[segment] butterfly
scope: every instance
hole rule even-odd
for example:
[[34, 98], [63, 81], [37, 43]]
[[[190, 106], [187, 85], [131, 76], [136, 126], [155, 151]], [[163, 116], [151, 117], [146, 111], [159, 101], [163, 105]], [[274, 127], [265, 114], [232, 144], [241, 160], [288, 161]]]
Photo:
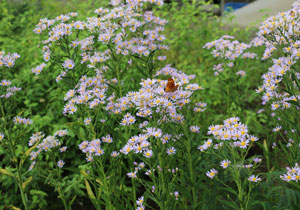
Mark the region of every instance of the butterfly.
[[175, 92], [177, 90], [178, 86], [177, 84], [175, 87], [175, 83], [173, 79], [172, 78], [171, 76], [169, 79], [168, 77], [168, 81], [166, 86], [164, 90], [166, 91], [164, 92]]

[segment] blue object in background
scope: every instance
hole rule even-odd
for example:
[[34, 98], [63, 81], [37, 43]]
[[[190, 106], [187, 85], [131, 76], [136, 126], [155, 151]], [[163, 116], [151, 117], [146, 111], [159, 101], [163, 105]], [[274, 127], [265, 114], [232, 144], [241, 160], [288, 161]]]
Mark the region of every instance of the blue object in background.
[[229, 12], [234, 11], [242, 7], [243, 7], [249, 3], [243, 2], [228, 2], [230, 3], [226, 3], [224, 6], [224, 11]]

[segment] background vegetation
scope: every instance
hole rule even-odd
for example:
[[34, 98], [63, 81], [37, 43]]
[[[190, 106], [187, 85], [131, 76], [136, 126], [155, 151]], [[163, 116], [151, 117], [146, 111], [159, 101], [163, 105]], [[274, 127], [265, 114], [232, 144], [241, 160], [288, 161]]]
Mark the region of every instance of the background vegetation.
[[[67, 139], [66, 146], [73, 148], [81, 142], [77, 139], [78, 134], [71, 131], [79, 125], [69, 123], [73, 118], [62, 115], [64, 101], [63, 86], [55, 82], [56, 75], [55, 67], [47, 69], [48, 74], [34, 75], [31, 69], [41, 63], [40, 36], [34, 34], [33, 30], [41, 18], [54, 18], [59, 15], [71, 12], [78, 12], [78, 19], [83, 19], [93, 14], [95, 9], [101, 7], [109, 7], [109, 2], [93, 0], [54, 0], [50, 1], [42, 0], [1, 0], [0, 5], [0, 50], [7, 52], [17, 52], [22, 56], [16, 63], [14, 70], [8, 73], [15, 85], [22, 88], [22, 93], [16, 96], [9, 106], [13, 107], [10, 114], [14, 116], [20, 115], [31, 118], [35, 125], [26, 131], [32, 133], [39, 131], [46, 133], [52, 133], [59, 129], [69, 129], [71, 138]], [[203, 9], [205, 4], [197, 1], [172, 1], [159, 8], [153, 8], [155, 14], [168, 20], [164, 33], [170, 50], [164, 54], [168, 57], [162, 64], [169, 64], [187, 74], [192, 74], [196, 75], [194, 82], [201, 85], [204, 89], [193, 100], [207, 102], [207, 110], [200, 116], [190, 115], [187, 120], [199, 124], [201, 128], [201, 133], [205, 136], [208, 127], [212, 124], [219, 124], [230, 116], [225, 107], [224, 86], [220, 77], [214, 76], [213, 67], [217, 63], [217, 59], [211, 55], [211, 51], [202, 47], [207, 43], [217, 39], [224, 35], [231, 35], [241, 42], [247, 43], [251, 41], [258, 29], [235, 27], [229, 24], [231, 17], [226, 20], [221, 20], [210, 12]], [[229, 81], [242, 87], [236, 94], [239, 103], [231, 105], [233, 116], [238, 113], [242, 113], [240, 117], [249, 128], [250, 132], [261, 140], [249, 150], [249, 155], [258, 154], [263, 160], [257, 170], [264, 175], [264, 181], [251, 192], [252, 206], [248, 209], [297, 209], [299, 205], [300, 192], [298, 186], [284, 182], [278, 177], [285, 172], [284, 168], [291, 163], [284, 160], [281, 150], [277, 151], [273, 150], [272, 146], [274, 142], [281, 141], [281, 137], [274, 134], [272, 130], [277, 124], [277, 120], [271, 117], [272, 110], [261, 104], [261, 96], [255, 92], [256, 88], [262, 84], [262, 76], [272, 64], [272, 60], [253, 59], [245, 61], [241, 60], [238, 64], [241, 71], [247, 69], [247, 76], [240, 81]], [[86, 209], [93, 208], [93, 202], [88, 198], [85, 181], [85, 176], [80, 172], [84, 165], [85, 156], [77, 148], [74, 148], [66, 155], [65, 159], [73, 162], [74, 167], [69, 165], [64, 174], [63, 187], [66, 197], [70, 200], [75, 199], [72, 209]], [[195, 170], [203, 171], [195, 187], [199, 187], [199, 205], [194, 209], [232, 209], [230, 202], [226, 205], [229, 199], [229, 194], [223, 186], [214, 183], [205, 176], [206, 170], [213, 166], [212, 162], [218, 163], [216, 156], [203, 155]], [[28, 188], [31, 209], [64, 209], [63, 202], [58, 202], [57, 188], [51, 185], [49, 178], [45, 179], [45, 175], [33, 170], [32, 175], [35, 179]], [[0, 209], [9, 209], [12, 205], [22, 209], [22, 199], [19, 195], [19, 190], [15, 183], [14, 178], [0, 173]], [[15, 171], [8, 165], [9, 159], [5, 150], [0, 145], [0, 168]], [[187, 209], [192, 205], [187, 191], [183, 202], [178, 208]], [[256, 47], [255, 52], [261, 58], [265, 50], [265, 47]], [[235, 185], [225, 173], [219, 178], [232, 185]], [[147, 208], [159, 209], [159, 207], [152, 201]], [[140, 185], [137, 194], [143, 195], [144, 187]], [[117, 209], [128, 209], [129, 204], [122, 206]], [[194, 143], [193, 147], [200, 145], [199, 141]], [[0, 98], [0, 103], [7, 103]], [[262, 109], [266, 110], [262, 113], [258, 113]], [[201, 156], [194, 155], [197, 160]], [[181, 185], [189, 186], [188, 182]], [[21, 151], [25, 148], [16, 148]], [[232, 203], [239, 202], [233, 199]], [[132, 201], [128, 202], [133, 205]]]

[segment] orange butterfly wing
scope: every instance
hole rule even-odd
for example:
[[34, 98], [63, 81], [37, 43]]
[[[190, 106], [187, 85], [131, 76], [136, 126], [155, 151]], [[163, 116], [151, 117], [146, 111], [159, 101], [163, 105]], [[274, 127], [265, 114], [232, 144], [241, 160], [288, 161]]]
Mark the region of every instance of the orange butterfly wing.
[[165, 92], [175, 92], [177, 90], [178, 86], [177, 84], [175, 87], [175, 83], [174, 80], [170, 77], [169, 79], [168, 77], [168, 82], [165, 88]]

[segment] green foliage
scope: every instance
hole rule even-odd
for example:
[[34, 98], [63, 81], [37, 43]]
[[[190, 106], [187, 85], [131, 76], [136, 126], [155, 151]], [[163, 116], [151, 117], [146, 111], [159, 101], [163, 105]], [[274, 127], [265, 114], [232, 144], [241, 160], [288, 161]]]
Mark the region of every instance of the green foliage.
[[[170, 50], [165, 52], [167, 59], [161, 64], [170, 64], [186, 73], [195, 75], [195, 83], [200, 84], [204, 89], [191, 96], [192, 103], [202, 101], [208, 104], [206, 112], [194, 114], [192, 106], [187, 106], [179, 110], [187, 120], [183, 123], [160, 123], [161, 112], [154, 113], [150, 121], [149, 127], [163, 127], [163, 133], [184, 134], [182, 138], [172, 141], [171, 145], [177, 148], [177, 153], [172, 156], [166, 153], [168, 146], [152, 137], [154, 158], [129, 156], [113, 159], [108, 155], [113, 151], [118, 151], [123, 147], [130, 137], [142, 133], [142, 129], [138, 129], [137, 124], [144, 122], [139, 118], [134, 126], [124, 127], [120, 126], [121, 116], [110, 112], [102, 107], [95, 109], [79, 107], [80, 112], [70, 116], [62, 114], [65, 103], [64, 98], [66, 91], [73, 87], [86, 71], [88, 76], [95, 76], [88, 69], [86, 64], [80, 64], [80, 58], [74, 59], [79, 70], [59, 84], [54, 80], [61, 70], [60, 66], [63, 61], [58, 58], [69, 53], [72, 58], [76, 58], [77, 51], [68, 49], [69, 40], [63, 40], [57, 45], [53, 44], [57, 58], [39, 75], [32, 74], [31, 69], [42, 62], [40, 37], [32, 33], [36, 25], [42, 17], [52, 18], [71, 12], [78, 12], [78, 19], [82, 20], [93, 15], [95, 9], [101, 7], [111, 7], [107, 1], [83, 0], [60, 1], [32, 0], [16, 1], [2, 0], [0, 4], [0, 49], [7, 52], [18, 52], [21, 56], [13, 69], [5, 69], [7, 77], [18, 87], [22, 87], [22, 93], [17, 93], [14, 99], [5, 101], [0, 98], [0, 105], [8, 114], [1, 112], [0, 119], [1, 125], [0, 129], [13, 145], [0, 144], [0, 209], [11, 207], [23, 209], [28, 202], [28, 209], [133, 209], [136, 205], [136, 200], [142, 195], [146, 196], [145, 205], [150, 209], [295, 209], [299, 207], [300, 190], [297, 183], [283, 183], [279, 177], [284, 173], [283, 167], [299, 162], [299, 144], [286, 148], [289, 139], [299, 139], [298, 101], [290, 101], [293, 106], [288, 112], [275, 112], [280, 119], [283, 130], [289, 131], [294, 128], [297, 132], [273, 134], [272, 129], [278, 124], [278, 120], [271, 116], [272, 111], [261, 104], [261, 97], [256, 93], [256, 89], [262, 82], [261, 77], [273, 63], [269, 60], [251, 59], [236, 59], [234, 68], [226, 68], [222, 75], [214, 76], [213, 67], [221, 62], [228, 62], [221, 58], [212, 57], [210, 50], [202, 48], [205, 44], [219, 38], [225, 34], [235, 36], [238, 41], [247, 43], [251, 40], [256, 30], [251, 28], [242, 29], [229, 23], [232, 19], [224, 20], [214, 15], [209, 2], [192, 0], [172, 1], [161, 8], [146, 7], [154, 10], [154, 14], [169, 20], [164, 32]], [[153, 53], [148, 57], [131, 56], [133, 65], [129, 67], [127, 59], [112, 50], [113, 60], [106, 63], [111, 67], [104, 77], [110, 79], [117, 78], [118, 84], [109, 84], [109, 94], [113, 93], [117, 96], [123, 96], [129, 91], [136, 91], [140, 86], [141, 79], [152, 78], [162, 65], [153, 62], [158, 55]], [[245, 152], [233, 150], [227, 145], [224, 154], [202, 152], [196, 148], [210, 138], [207, 134], [207, 128], [213, 124], [220, 124], [223, 119], [238, 115], [248, 127], [250, 133], [260, 138], [256, 145]], [[31, 133], [42, 131], [50, 135], [60, 129], [68, 129], [68, 136], [60, 141], [68, 147], [68, 153], [63, 154], [54, 149], [40, 158], [37, 167], [39, 171], [29, 171], [29, 152], [28, 141]], [[257, 154], [264, 159], [256, 169], [263, 178], [262, 184], [252, 185], [246, 180], [253, 171], [235, 167], [231, 171], [219, 173], [219, 182], [207, 178], [206, 171], [220, 165], [221, 158], [234, 157], [236, 164], [247, 164], [250, 156]], [[90, 164], [85, 161], [86, 156], [77, 149], [81, 141], [101, 138], [109, 133], [114, 137], [114, 147], [103, 146], [107, 156], [98, 158]], [[299, 80], [294, 72], [298, 71], [296, 65], [293, 72], [289, 75], [293, 82], [287, 82], [280, 88], [292, 95], [297, 95], [300, 88]], [[149, 177], [141, 173], [137, 179], [131, 179], [125, 174], [136, 171], [135, 162], [142, 162], [151, 170], [156, 169]], [[34, 123], [30, 128], [22, 128], [12, 125], [13, 116], [31, 117]], [[252, 48], [259, 58], [263, 57], [264, 47]], [[57, 165], [57, 161], [63, 156], [67, 163], [62, 170]], [[190, 125], [200, 125], [200, 133], [190, 133]], [[83, 120], [87, 117], [94, 117], [90, 126], [85, 126]], [[246, 70], [246, 76], [241, 78], [235, 74], [240, 70]], [[102, 50], [113, 47], [112, 42], [105, 46], [96, 46]], [[87, 34], [78, 34], [72, 36], [82, 38]], [[178, 199], [174, 194], [175, 190], [180, 192]], [[128, 111], [136, 114], [137, 110], [133, 108]], [[272, 148], [273, 143], [277, 143], [279, 147]], [[175, 169], [176, 173], [171, 172], [166, 169]], [[168, 79], [166, 74], [159, 79]], [[257, 113], [265, 107], [265, 112]], [[104, 119], [106, 123], [100, 121]]]

